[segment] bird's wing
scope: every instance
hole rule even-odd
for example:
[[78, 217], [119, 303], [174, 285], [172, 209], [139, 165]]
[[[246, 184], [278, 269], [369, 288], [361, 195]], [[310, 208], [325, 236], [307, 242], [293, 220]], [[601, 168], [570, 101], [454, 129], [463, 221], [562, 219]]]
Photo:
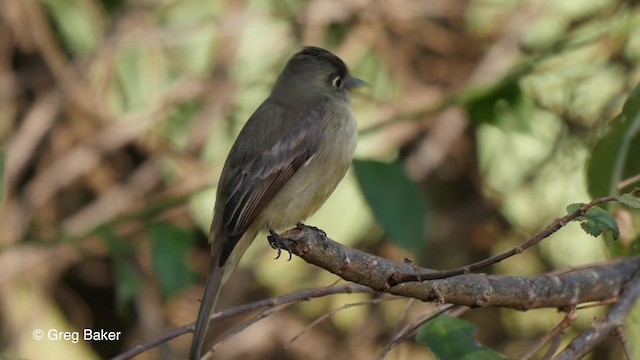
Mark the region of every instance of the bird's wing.
[[[305, 163], [317, 152], [322, 135], [320, 131], [321, 122], [325, 112], [325, 102], [322, 101], [301, 111], [275, 112], [275, 116], [288, 116], [288, 119], [266, 120], [276, 124], [292, 123], [296, 126], [284, 126], [280, 129], [270, 129], [269, 134], [277, 139], [265, 150], [257, 153], [236, 166], [230, 178], [225, 181], [228, 187], [225, 197], [226, 201], [222, 209], [222, 224], [227, 240], [223, 246], [219, 264], [224, 264], [239, 240], [251, 224], [280, 190]], [[282, 133], [287, 128], [291, 129], [286, 133]]]

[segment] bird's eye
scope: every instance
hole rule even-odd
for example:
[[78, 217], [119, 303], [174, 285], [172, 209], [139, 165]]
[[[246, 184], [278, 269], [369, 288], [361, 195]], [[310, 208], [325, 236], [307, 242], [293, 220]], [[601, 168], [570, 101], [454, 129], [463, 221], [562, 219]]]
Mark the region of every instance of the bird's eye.
[[333, 86], [337, 88], [340, 88], [342, 84], [342, 80], [340, 76], [336, 76], [332, 81]]

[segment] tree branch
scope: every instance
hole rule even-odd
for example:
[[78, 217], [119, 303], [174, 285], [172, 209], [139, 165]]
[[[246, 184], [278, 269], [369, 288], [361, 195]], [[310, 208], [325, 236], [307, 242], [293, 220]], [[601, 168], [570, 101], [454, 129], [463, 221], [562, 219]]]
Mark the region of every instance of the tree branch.
[[604, 337], [613, 334], [614, 331], [623, 325], [624, 321], [640, 297], [640, 270], [636, 270], [632, 278], [624, 287], [617, 302], [611, 306], [606, 315], [602, 318], [593, 322], [590, 328], [585, 331], [577, 337], [554, 359], [558, 360], [579, 359], [586, 355], [594, 346], [602, 341]]
[[[459, 275], [447, 278], [422, 282], [405, 282], [390, 288], [387, 280], [392, 273], [418, 274], [436, 272], [429, 269], [416, 267], [409, 263], [396, 263], [386, 259], [344, 246], [330, 239], [319, 230], [307, 227], [292, 229], [279, 235], [292, 252], [309, 263], [320, 267], [356, 284], [318, 289], [309, 289], [280, 297], [231, 308], [213, 315], [209, 323], [214, 323], [239, 314], [338, 293], [369, 293], [376, 291], [423, 300], [473, 307], [486, 306], [496, 306], [523, 310], [554, 307], [559, 308], [572, 308], [582, 303], [619, 299], [606, 317], [607, 329], [619, 326], [640, 293], [640, 256], [607, 262], [545, 274], [532, 278], [517, 276], [474, 274]], [[173, 338], [193, 331], [193, 324], [189, 324], [138, 346], [114, 358], [120, 360], [131, 358]], [[576, 349], [591, 349], [581, 340], [583, 336], [574, 340]], [[591, 331], [601, 332], [603, 322], [598, 322]], [[607, 334], [608, 330], [600, 335]]]
[[626, 259], [611, 261], [580, 268], [545, 274], [532, 278], [517, 276], [474, 274], [460, 275], [444, 279], [421, 282], [408, 282], [389, 287], [386, 280], [394, 273], [422, 274], [435, 271], [428, 269], [415, 267], [408, 263], [401, 264], [376, 256], [343, 246], [311, 228], [302, 227], [290, 230], [280, 235], [292, 252], [306, 261], [333, 273], [345, 280], [368, 286], [374, 290], [417, 299], [424, 301], [434, 301], [474, 307], [485, 306], [496, 306], [523, 310], [554, 307], [561, 308], [574, 306], [581, 303], [599, 301], [618, 297], [622, 288], [640, 268], [640, 256]]

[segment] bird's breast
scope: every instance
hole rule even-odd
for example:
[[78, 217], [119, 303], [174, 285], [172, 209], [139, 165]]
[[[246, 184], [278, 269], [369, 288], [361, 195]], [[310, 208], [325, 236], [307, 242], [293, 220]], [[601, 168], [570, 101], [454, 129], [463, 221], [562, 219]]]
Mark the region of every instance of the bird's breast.
[[321, 141], [317, 152], [296, 173], [281, 189], [263, 212], [261, 222], [276, 229], [291, 226], [304, 220], [315, 212], [326, 200], [335, 189], [344, 176], [352, 160], [357, 141], [357, 124], [348, 105], [342, 106], [337, 106], [327, 111], [323, 120], [323, 125], [319, 134]]

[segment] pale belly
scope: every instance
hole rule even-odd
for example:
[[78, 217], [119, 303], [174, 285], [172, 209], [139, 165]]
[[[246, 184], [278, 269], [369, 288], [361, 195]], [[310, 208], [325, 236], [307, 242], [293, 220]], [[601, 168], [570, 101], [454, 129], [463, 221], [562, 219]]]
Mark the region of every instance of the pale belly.
[[263, 212], [264, 216], [256, 222], [264, 229], [270, 227], [276, 230], [291, 226], [306, 219], [318, 210], [335, 189], [344, 176], [350, 165], [355, 149], [357, 138], [357, 126], [354, 118], [331, 127], [325, 130], [325, 137], [320, 149], [289, 181], [278, 193]]
[[357, 139], [357, 124], [352, 115], [348, 120], [326, 128], [324, 134], [324, 142], [319, 151], [300, 169], [294, 175], [275, 196], [245, 233], [233, 250], [223, 269], [223, 284], [236, 266], [242, 255], [254, 239], [258, 232], [265, 231], [270, 228], [279, 231], [295, 225], [313, 214], [325, 201], [335, 189], [344, 176], [350, 165], [355, 150]]

